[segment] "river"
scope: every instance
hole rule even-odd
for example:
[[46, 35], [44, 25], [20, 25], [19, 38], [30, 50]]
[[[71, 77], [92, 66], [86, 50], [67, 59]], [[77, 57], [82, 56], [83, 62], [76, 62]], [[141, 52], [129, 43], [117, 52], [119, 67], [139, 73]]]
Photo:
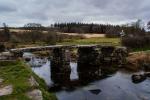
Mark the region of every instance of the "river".
[[[58, 100], [150, 100], [150, 78], [148, 78], [144, 81], [140, 83], [137, 84], [133, 83], [131, 79], [132, 73], [127, 72], [122, 70], [121, 70], [119, 71], [118, 71], [109, 77], [101, 79], [97, 81], [92, 82], [85, 86], [75, 87], [75, 89], [69, 91], [65, 89], [62, 89], [56, 92], [56, 97], [57, 95]], [[51, 86], [53, 83], [51, 79], [50, 68], [50, 61], [46, 59], [42, 65], [37, 67], [33, 66], [32, 65], [32, 70], [40, 77], [44, 79], [48, 86]], [[75, 80], [78, 79], [77, 67], [77, 63], [70, 62], [71, 68], [71, 73], [70, 78], [71, 80]], [[34, 61], [35, 62], [36, 58]], [[30, 63], [31, 65], [31, 60]]]

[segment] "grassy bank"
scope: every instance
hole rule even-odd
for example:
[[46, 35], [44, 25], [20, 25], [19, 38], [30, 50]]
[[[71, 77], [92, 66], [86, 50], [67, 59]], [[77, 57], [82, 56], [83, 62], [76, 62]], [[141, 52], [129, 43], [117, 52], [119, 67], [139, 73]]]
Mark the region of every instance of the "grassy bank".
[[150, 47], [146, 47], [144, 48], [135, 48], [131, 51], [134, 52], [138, 52], [145, 51], [146, 52], [150, 51]]
[[118, 38], [108, 38], [103, 37], [99, 38], [94, 38], [80, 39], [71, 39], [65, 40], [62, 42], [56, 44], [67, 45], [78, 45], [78, 44], [82, 45], [86, 44], [84, 45], [89, 44], [94, 44], [109, 45], [116, 45], [116, 46], [120, 45], [120, 39]]
[[[82, 38], [84, 39], [77, 38], [65, 39], [61, 41], [58, 42], [58, 41], [54, 44], [53, 45], [58, 44], [59, 45], [82, 45], [93, 44], [108, 45], [112, 45], [116, 46], [121, 45], [120, 38], [111, 38], [101, 37], [97, 37], [95, 38]], [[24, 48], [29, 47], [44, 46], [51, 45], [53, 44], [51, 44], [44, 42], [40, 41], [42, 42], [33, 42], [35, 43], [31, 42], [27, 43], [29, 42], [21, 42], [17, 43], [7, 42], [4, 43], [6, 49], [7, 48]]]
[[[31, 100], [27, 97], [26, 93], [35, 89], [39, 89], [42, 93], [43, 97], [44, 100], [56, 100], [56, 98], [54, 94], [48, 92], [47, 90], [48, 90], [44, 81], [32, 72], [30, 68], [21, 61], [0, 61], [0, 78], [4, 79], [4, 81], [1, 85], [0, 83], [1, 86], [6, 85], [10, 85], [10, 83], [13, 87], [13, 93], [9, 95], [5, 96], [1, 96], [0, 99], [1, 100]], [[33, 76], [39, 85], [37, 86], [31, 86], [29, 82], [29, 80], [31, 76]]]

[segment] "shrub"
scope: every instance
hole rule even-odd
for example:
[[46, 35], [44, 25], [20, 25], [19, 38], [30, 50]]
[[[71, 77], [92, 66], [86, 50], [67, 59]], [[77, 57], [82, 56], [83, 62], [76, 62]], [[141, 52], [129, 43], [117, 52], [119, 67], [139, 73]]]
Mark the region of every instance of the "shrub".
[[50, 45], [55, 45], [58, 39], [57, 34], [52, 32], [48, 32], [48, 33], [44, 35], [43, 41]]
[[6, 51], [5, 50], [5, 46], [2, 44], [0, 44], [0, 52]]
[[118, 34], [111, 33], [107, 33], [105, 36], [108, 38], [116, 38], [121, 36]]
[[150, 46], [150, 36], [148, 35], [144, 35], [146, 36], [134, 36], [130, 37], [132, 36], [123, 37], [122, 40], [122, 45], [125, 46], [126, 46], [133, 49], [136, 48], [146, 48]]

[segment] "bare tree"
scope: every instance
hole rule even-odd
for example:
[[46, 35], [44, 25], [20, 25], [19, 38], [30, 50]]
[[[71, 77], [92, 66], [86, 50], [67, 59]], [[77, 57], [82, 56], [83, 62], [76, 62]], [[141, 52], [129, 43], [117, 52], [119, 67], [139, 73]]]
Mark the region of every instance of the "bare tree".
[[150, 29], [150, 20], [147, 24], [147, 29]]
[[4, 35], [6, 36], [6, 40], [9, 41], [10, 39], [10, 33], [9, 28], [4, 22], [3, 25]]
[[28, 23], [24, 25], [24, 28], [30, 30], [42, 30], [44, 28], [41, 24], [37, 23]]

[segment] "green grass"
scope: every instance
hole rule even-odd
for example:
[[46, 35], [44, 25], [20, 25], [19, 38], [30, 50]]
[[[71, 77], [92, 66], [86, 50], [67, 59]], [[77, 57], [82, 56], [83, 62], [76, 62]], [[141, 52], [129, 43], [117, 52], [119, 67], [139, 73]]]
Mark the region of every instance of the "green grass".
[[[56, 100], [56, 98], [54, 94], [48, 92], [47, 89], [45, 82], [32, 72], [30, 68], [21, 61], [1, 61], [0, 64], [0, 78], [3, 78], [4, 80], [3, 85], [13, 85], [13, 93], [10, 95], [6, 96], [2, 96], [1, 95], [0, 100], [30, 100], [25, 94], [25, 93], [34, 89], [40, 89], [42, 91], [44, 100]], [[39, 84], [39, 86], [33, 86], [35, 87], [29, 85], [28, 79], [32, 76], [33, 76]]]
[[108, 45], [113, 45], [117, 46], [120, 45], [120, 39], [118, 38], [89, 38], [87, 39], [75, 39], [65, 40], [64, 42], [58, 43], [56, 44], [67, 45], [81, 45], [94, 44]]
[[133, 52], [137, 52], [141, 51], [150, 52], [150, 47], [147, 47], [143, 48], [133, 48], [132, 50]]
[[[97, 38], [92, 38], [80, 39], [74, 38], [70, 39], [66, 39], [60, 42], [58, 42], [55, 44], [62, 45], [82, 45], [93, 44], [108, 45], [112, 45], [116, 46], [120, 45], [120, 38], [109, 38], [103, 37], [99, 37]], [[50, 45], [44, 42], [36, 42], [34, 43], [18, 43], [14, 44], [15, 46], [15, 48], [19, 48], [32, 47], [39, 46], [43, 46]], [[7, 43], [8, 46], [8, 44], [11, 45], [14, 43]]]

